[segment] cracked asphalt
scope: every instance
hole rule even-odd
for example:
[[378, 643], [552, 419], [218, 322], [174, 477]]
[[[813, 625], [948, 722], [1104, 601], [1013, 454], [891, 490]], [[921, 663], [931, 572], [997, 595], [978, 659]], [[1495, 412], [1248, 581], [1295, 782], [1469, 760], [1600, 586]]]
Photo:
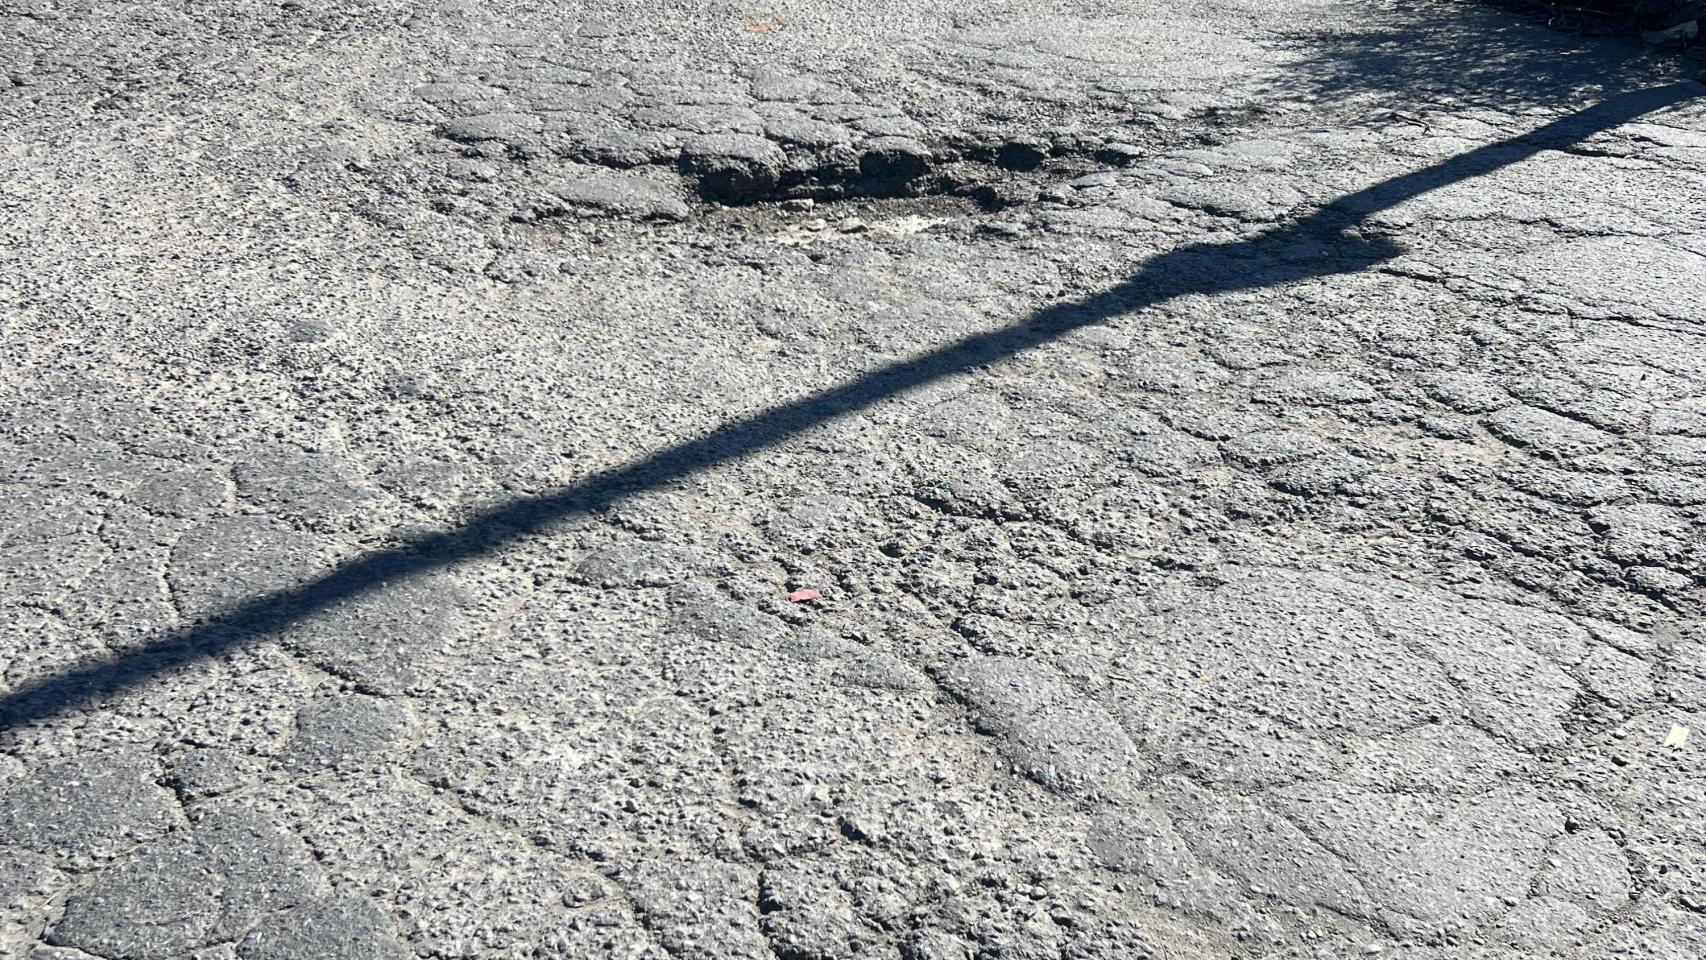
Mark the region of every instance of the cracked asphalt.
[[0, 956], [40, 960], [229, 960], [587, 958], [952, 960], [1266, 958], [1700, 958], [1706, 947], [1706, 91], [1698, 59], [1556, 34], [1509, 11], [1471, 3], [1340, 0], [926, 4], [911, 0], [464, 2], [460, 0], [0, 0]]

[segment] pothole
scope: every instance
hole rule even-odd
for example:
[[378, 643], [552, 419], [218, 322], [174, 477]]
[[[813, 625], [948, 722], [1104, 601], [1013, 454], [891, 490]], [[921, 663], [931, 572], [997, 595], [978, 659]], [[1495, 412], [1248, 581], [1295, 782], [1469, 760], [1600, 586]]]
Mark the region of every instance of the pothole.
[[629, 219], [686, 220], [695, 205], [741, 207], [770, 204], [951, 197], [968, 199], [987, 212], [1036, 198], [1039, 181], [1064, 179], [1111, 166], [1122, 166], [1149, 154], [1140, 146], [1124, 143], [1092, 153], [1050, 149], [1046, 144], [1030, 141], [978, 146], [968, 150], [926, 147], [916, 141], [874, 144], [873, 149], [855, 154], [791, 153], [761, 139], [731, 135], [710, 137], [672, 165], [654, 165], [642, 168], [577, 168], [539, 184], [511, 213], [511, 219], [529, 222], [565, 215], [602, 215]]
[[989, 209], [1011, 202], [1003, 182], [1064, 164], [1078, 170], [1124, 166], [1153, 154], [1152, 144], [1171, 137], [1164, 104], [1100, 100], [1075, 110], [990, 108], [977, 122], [950, 123], [870, 93], [828, 87], [812, 79], [763, 75], [715, 86], [701, 76], [691, 88], [645, 92], [555, 68], [543, 79], [535, 73], [503, 83], [495, 77], [424, 84], [413, 93], [422, 104], [413, 119], [431, 125], [432, 134], [418, 147], [435, 208], [481, 219], [535, 221], [558, 216], [598, 216], [645, 220], [684, 220], [700, 205], [745, 206], [794, 200], [830, 201], [938, 196], [970, 197]]

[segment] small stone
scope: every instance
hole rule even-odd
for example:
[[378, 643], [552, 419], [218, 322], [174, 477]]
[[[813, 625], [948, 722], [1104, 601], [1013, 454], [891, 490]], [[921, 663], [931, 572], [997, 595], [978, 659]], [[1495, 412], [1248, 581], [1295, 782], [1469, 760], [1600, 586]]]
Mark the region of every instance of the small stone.
[[608, 893], [605, 884], [600, 878], [590, 875], [582, 875], [568, 881], [563, 885], [562, 894], [563, 902], [567, 907], [576, 908], [603, 899]]
[[843, 233], [858, 233], [865, 232], [868, 228], [867, 222], [860, 218], [856, 217], [850, 217], [844, 219], [837, 224], [837, 229]]

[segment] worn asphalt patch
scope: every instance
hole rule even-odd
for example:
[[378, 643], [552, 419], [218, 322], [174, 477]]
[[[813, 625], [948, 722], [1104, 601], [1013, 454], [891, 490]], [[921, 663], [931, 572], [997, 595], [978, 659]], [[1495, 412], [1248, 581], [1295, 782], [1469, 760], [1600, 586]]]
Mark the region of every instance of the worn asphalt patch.
[[1706, 953], [1700, 728], [1706, 721], [1706, 266], [1706, 89], [1636, 46], [1574, 39], [1471, 5], [1394, 9], [1360, 1], [1029, 4], [595, 2], [591, 4], [67, 2], [0, 5], [0, 347], [0, 955], [42, 960], [617, 957], [947, 960], [1234, 957], [1694, 958]]

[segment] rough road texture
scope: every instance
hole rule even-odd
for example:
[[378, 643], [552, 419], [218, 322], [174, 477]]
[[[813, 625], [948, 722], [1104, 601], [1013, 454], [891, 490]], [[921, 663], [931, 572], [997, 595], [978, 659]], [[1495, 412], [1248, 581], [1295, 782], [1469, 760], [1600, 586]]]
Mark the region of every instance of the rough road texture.
[[1022, 4], [625, 2], [549, 4], [0, 1], [0, 956], [47, 960], [594, 957], [962, 960], [1245, 957], [1695, 958], [1706, 954], [1706, 233], [1706, 90], [1678, 63], [1612, 42], [1587, 47], [1484, 7], [1329, 0]]

